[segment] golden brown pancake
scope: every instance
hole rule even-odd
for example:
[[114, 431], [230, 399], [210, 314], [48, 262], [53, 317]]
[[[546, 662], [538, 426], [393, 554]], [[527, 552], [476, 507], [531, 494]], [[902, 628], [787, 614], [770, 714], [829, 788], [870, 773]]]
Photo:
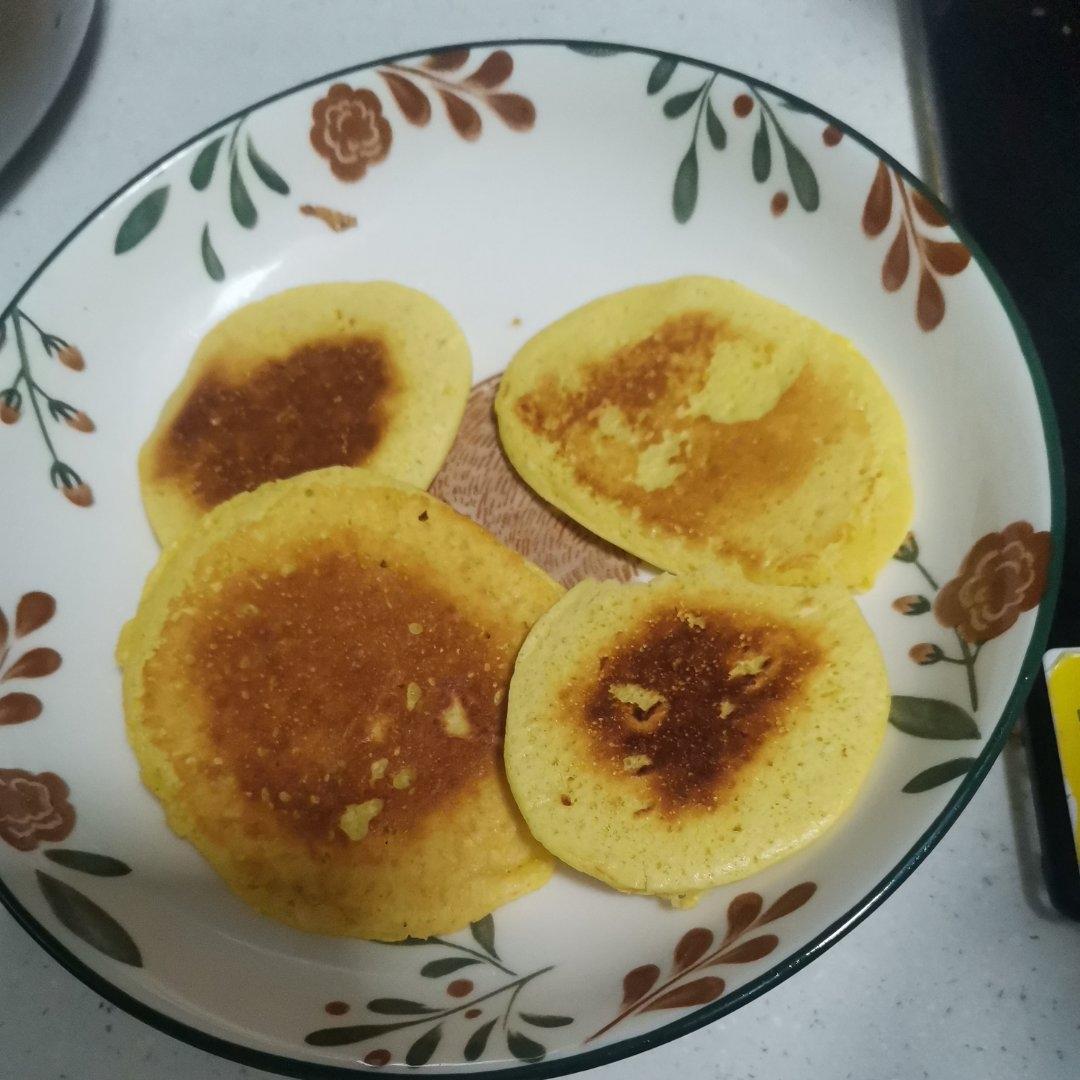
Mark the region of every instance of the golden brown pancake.
[[303, 930], [389, 940], [453, 931], [545, 882], [552, 862], [530, 837], [507, 790], [501, 762], [506, 690], [518, 648], [531, 624], [562, 592], [548, 577], [477, 526], [419, 490], [375, 477], [361, 469], [333, 468], [262, 486], [211, 510], [180, 544], [166, 549], [118, 646], [129, 738], [140, 762], [144, 781], [163, 803], [171, 827], [199, 848], [236, 893], [260, 911]]
[[874, 760], [883, 736], [889, 705], [888, 684], [879, 648], [854, 602], [840, 586], [809, 588], [755, 585], [740, 578], [701, 573], [677, 577], [663, 575], [646, 584], [581, 582], [536, 623], [520, 652], [511, 684], [505, 748], [506, 771], [514, 796], [535, 837], [559, 859], [623, 891], [679, 897], [740, 878], [798, 850], [831, 825], [855, 797]]
[[471, 358], [464, 336], [448, 312], [427, 295], [390, 282], [320, 284], [291, 289], [236, 310], [204, 336], [178, 389], [172, 394], [140, 455], [139, 470], [146, 510], [160, 542], [169, 543], [214, 505], [268, 481], [334, 465], [361, 465], [416, 486], [427, 487], [445, 457], [460, 421], [471, 379]]
[[869, 362], [848, 342], [809, 319], [729, 281], [690, 277], [626, 290], [589, 303], [543, 330], [517, 353], [502, 380], [495, 404], [502, 443], [513, 466], [539, 495], [603, 538], [662, 568], [676, 572], [704, 569], [736, 570], [755, 580], [785, 584], [819, 584], [830, 580], [865, 590], [902, 540], [913, 510], [905, 434], [897, 408]]

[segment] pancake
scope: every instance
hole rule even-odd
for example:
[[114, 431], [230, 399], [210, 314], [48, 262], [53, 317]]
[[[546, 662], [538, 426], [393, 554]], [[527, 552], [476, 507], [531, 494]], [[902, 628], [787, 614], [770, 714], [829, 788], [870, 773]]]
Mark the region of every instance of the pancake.
[[139, 457], [139, 473], [146, 510], [158, 539], [167, 545], [210, 508], [262, 483], [333, 465], [360, 465], [418, 487], [427, 487], [447, 454], [462, 416], [471, 381], [471, 356], [462, 332], [448, 312], [426, 294], [389, 282], [319, 284], [294, 288], [238, 309], [218, 324], [201, 340], [182, 382], [168, 400]]
[[506, 691], [517, 650], [533, 622], [563, 591], [531, 563], [428, 494], [356, 469], [337, 467], [262, 486], [219, 506], [163, 555], [148, 579], [137, 613], [122, 632], [117, 653], [122, 670], [127, 731], [146, 785], [161, 801], [172, 829], [195, 845], [239, 896], [261, 912], [303, 930], [384, 940], [451, 932], [546, 882], [552, 860], [531, 838], [508, 792], [501, 761]]
[[848, 342], [810, 319], [731, 282], [704, 277], [687, 277], [608, 295], [570, 313], [528, 341], [510, 362], [495, 400], [501, 440], [513, 467], [537, 493], [596, 534], [661, 568], [680, 573], [704, 569], [737, 570], [753, 580], [777, 584], [814, 585], [832, 581], [865, 590], [902, 541], [913, 512], [905, 436], [899, 412], [870, 363]]
[[677, 899], [748, 875], [804, 847], [835, 822], [860, 789], [882, 741], [889, 708], [889, 690], [880, 650], [852, 598], [838, 585], [809, 588], [759, 585], [713, 574], [657, 577], [649, 583], [580, 582], [536, 623], [520, 652], [510, 688], [505, 747], [506, 770], [513, 794], [534, 836], [556, 857], [622, 891], [666, 896]]

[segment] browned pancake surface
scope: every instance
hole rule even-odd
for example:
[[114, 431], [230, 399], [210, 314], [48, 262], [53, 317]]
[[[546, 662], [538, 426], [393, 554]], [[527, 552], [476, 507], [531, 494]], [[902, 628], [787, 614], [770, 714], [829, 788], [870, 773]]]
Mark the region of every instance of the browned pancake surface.
[[[503, 698], [516, 646], [505, 634], [472, 626], [432, 582], [403, 578], [395, 569], [362, 565], [330, 548], [309, 557], [288, 576], [249, 573], [232, 581], [196, 614], [191, 646], [220, 768], [233, 772], [246, 799], [271, 805], [281, 821], [307, 838], [349, 844], [338, 823], [346, 807], [378, 797], [384, 806], [370, 824], [371, 832], [402, 832], [482, 777], [498, 771], [505, 704]], [[150, 686], [161, 681], [151, 666]]]
[[249, 380], [236, 384], [225, 380], [213, 368], [205, 373], [193, 388], [158, 443], [153, 464], [155, 480], [185, 483], [204, 510], [265, 482], [333, 465], [364, 464], [382, 437], [396, 382], [394, 365], [384, 342], [371, 336], [313, 342], [294, 349], [285, 359], [258, 365]]
[[[864, 417], [843, 407], [841, 391], [818, 380], [811, 369], [805, 369], [779, 399], [775, 407], [757, 419], [720, 425], [691, 411], [693, 399], [704, 387], [712, 354], [719, 343], [734, 340], [736, 333], [726, 323], [704, 312], [691, 312], [667, 320], [656, 332], [585, 370], [582, 389], [566, 391], [551, 377], [514, 404], [517, 414], [534, 433], [561, 447], [579, 483], [639, 516], [654, 531], [708, 542], [714, 521], [726, 513], [739, 514], [743, 508], [780, 500], [803, 483], [822, 447], [838, 441], [848, 427], [864, 438], [868, 430]], [[667, 483], [650, 490], [636, 480], [642, 450], [663, 445], [672, 447], [666, 459], [673, 474]], [[602, 417], [606, 410], [618, 411], [620, 430], [604, 438]], [[754, 564], [760, 556], [750, 549], [739, 551], [744, 564]]]
[[809, 673], [820, 663], [820, 652], [810, 638], [791, 627], [768, 622], [753, 614], [728, 611], [700, 611], [696, 609], [653, 612], [622, 634], [615, 649], [600, 658], [598, 676], [567, 694], [566, 717], [581, 717], [596, 754], [612, 775], [640, 790], [638, 777], [643, 777], [654, 801], [648, 809], [676, 816], [690, 806], [711, 807], [730, 789], [739, 770], [764, 750], [770, 737], [780, 730]]

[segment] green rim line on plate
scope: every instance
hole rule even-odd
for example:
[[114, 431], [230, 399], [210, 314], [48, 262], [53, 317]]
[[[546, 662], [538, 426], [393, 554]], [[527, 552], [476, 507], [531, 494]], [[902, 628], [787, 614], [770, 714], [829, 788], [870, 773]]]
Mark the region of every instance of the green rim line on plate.
[[[660, 58], [669, 57], [683, 64], [743, 81], [829, 123], [886, 164], [946, 215], [950, 225], [968, 249], [990, 284], [1012, 326], [1029, 371], [1039, 409], [1049, 469], [1052, 550], [1046, 587], [1015, 685], [982, 750], [938, 816], [892, 870], [860, 901], [795, 953], [766, 972], [713, 1003], [648, 1032], [597, 1048], [533, 1064], [483, 1070], [486, 1076], [547, 1078], [611, 1063], [664, 1044], [707, 1025], [749, 1003], [811, 962], [868, 916], [904, 882], [940, 840], [975, 793], [997, 757], [1023, 705], [1044, 652], [1061, 579], [1064, 544], [1064, 472], [1058, 425], [1043, 369], [1026, 325], [1000, 278], [977, 243], [927, 186], [890, 154], [834, 116], [775, 85], [730, 68], [658, 49], [577, 39], [513, 38], [456, 43], [411, 50], [339, 69], [281, 90], [219, 121], [173, 148], [100, 203], [49, 253], [0, 314], [4, 320], [65, 248], [119, 198], [161, 172], [173, 159], [235, 120], [309, 87], [373, 67], [453, 49], [528, 46], [567, 48], [574, 46]], [[102, 997], [159, 1030], [199, 1048], [246, 1065], [308, 1080], [355, 1080], [358, 1068], [303, 1060], [262, 1051], [198, 1030], [134, 998], [84, 963], [22, 906], [5, 883], [0, 879], [0, 900], [20, 925], [59, 963]], [[451, 1068], [438, 1070], [443, 1078], [477, 1074]]]

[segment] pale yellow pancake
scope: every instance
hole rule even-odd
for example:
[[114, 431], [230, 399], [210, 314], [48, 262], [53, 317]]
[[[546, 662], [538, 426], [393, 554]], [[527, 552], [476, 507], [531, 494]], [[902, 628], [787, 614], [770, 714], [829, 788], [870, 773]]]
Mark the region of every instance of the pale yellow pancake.
[[419, 487], [427, 487], [445, 458], [461, 419], [471, 382], [471, 356], [463, 333], [445, 308], [421, 292], [388, 282], [318, 284], [294, 288], [241, 308], [216, 325], [201, 341], [183, 380], [169, 399], [138, 460], [146, 512], [161, 543], [169, 543], [210, 508], [261, 483], [332, 465], [361, 465]]
[[913, 502], [903, 424], [896, 406], [875, 370], [851, 343], [804, 316], [732, 282], [705, 277], [686, 277], [609, 295], [576, 310], [540, 332], [517, 353], [502, 379], [496, 403], [500, 437], [514, 467], [537, 493], [596, 534], [665, 570], [732, 569], [763, 582], [809, 585], [832, 581], [865, 590], [899, 545], [909, 525]]
[[535, 619], [563, 593], [546, 575], [477, 526], [426, 493], [354, 468], [337, 467], [262, 486], [214, 509], [162, 556], [119, 643], [127, 730], [147, 786], [162, 801], [170, 826], [197, 847], [238, 895], [260, 911], [303, 930], [387, 940], [451, 932], [547, 881], [552, 860], [531, 838], [509, 794], [502, 766], [505, 695], [518, 648]]
[[554, 856], [622, 891], [680, 898], [746, 876], [804, 847], [832, 825], [854, 798], [871, 767], [884, 735], [890, 696], [880, 650], [853, 600], [839, 585], [810, 588], [756, 585], [739, 578], [700, 573], [678, 577], [663, 575], [646, 584], [582, 581], [537, 622], [520, 651], [510, 689], [504, 758], [512, 792], [533, 834]]

